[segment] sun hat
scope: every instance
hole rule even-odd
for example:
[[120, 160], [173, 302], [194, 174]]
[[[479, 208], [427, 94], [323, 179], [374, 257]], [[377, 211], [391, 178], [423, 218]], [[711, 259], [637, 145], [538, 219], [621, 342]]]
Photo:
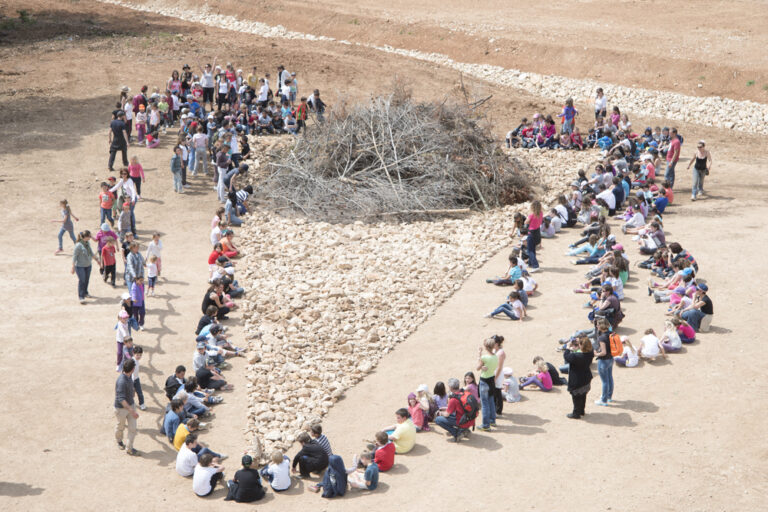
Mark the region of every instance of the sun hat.
[[131, 297], [130, 293], [126, 292], [124, 292], [121, 296], [121, 300], [127, 300], [131, 298]]
[[422, 384], [417, 387], [417, 392], [428, 392], [428, 388], [426, 384]]
[[513, 371], [511, 367], [504, 367], [503, 370], [503, 375], [508, 376], [513, 375]]
[[703, 140], [699, 140], [698, 143], [698, 145], [703, 146], [707, 145], [705, 144], [707, 143]]
[[105, 222], [101, 226], [101, 230], [104, 231], [110, 231], [111, 229], [109, 224]]

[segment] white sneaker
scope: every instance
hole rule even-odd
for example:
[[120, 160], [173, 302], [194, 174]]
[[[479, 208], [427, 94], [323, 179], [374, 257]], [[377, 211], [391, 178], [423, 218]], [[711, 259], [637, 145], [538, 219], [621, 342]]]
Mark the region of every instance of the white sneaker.
[[139, 405], [140, 410], [144, 411], [147, 408], [145, 404], [140, 404], [142, 405]]
[[604, 406], [608, 406], [608, 403], [606, 402], [604, 402], [600, 399], [599, 399], [594, 402], [596, 404], [594, 405]]
[[540, 271], [541, 270], [540, 267], [535, 268], [531, 268], [529, 267], [527, 271], [528, 271], [529, 274], [535, 273]]

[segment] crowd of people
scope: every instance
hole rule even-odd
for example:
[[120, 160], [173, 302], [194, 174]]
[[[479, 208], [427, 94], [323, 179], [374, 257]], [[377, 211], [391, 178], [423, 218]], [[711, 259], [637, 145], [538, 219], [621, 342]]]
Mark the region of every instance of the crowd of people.
[[[539, 291], [532, 274], [541, 269], [536, 253], [543, 241], [567, 229], [581, 233], [566, 253], [576, 265], [590, 265], [584, 279], [573, 292], [589, 296], [585, 326], [558, 342], [564, 361], [560, 367], [536, 355], [531, 369], [518, 378], [506, 363], [503, 335], [484, 339], [472, 368], [460, 379], [452, 377], [431, 387], [421, 383], [394, 414], [395, 423], [379, 429], [348, 468], [317, 423], [296, 438], [302, 449], [291, 459], [279, 449], [269, 454], [269, 463], [261, 467], [247, 452], [240, 460], [241, 468], [228, 480], [222, 463], [228, 457], [203, 444], [198, 437], [232, 385], [225, 378], [229, 358], [243, 355], [225, 326], [244, 291], [235, 277], [239, 255], [234, 229], [242, 224], [253, 189], [247, 182], [248, 134], [301, 133], [311, 112], [322, 124], [326, 107], [316, 89], [309, 101], [300, 95], [297, 74], [278, 68], [275, 92], [270, 86], [270, 75], [247, 74], [229, 64], [222, 68], [214, 61], [193, 74], [189, 66], [172, 72], [162, 95], [159, 86], [132, 96], [124, 86], [109, 131], [110, 152], [108, 170], [98, 194], [100, 227], [94, 236], [86, 229], [75, 236], [74, 221], [79, 222], [67, 200], [62, 200], [57, 254], [62, 252], [65, 233], [74, 241], [72, 272], [78, 279], [78, 298], [83, 305], [88, 301], [91, 267], [95, 263], [108, 287], [124, 286], [114, 327], [116, 343], [115, 430], [116, 445], [130, 455], [141, 455], [134, 445], [139, 411], [147, 410], [139, 373], [144, 348], [133, 341], [144, 330], [148, 300], [161, 284], [163, 246], [160, 233], [154, 233], [142, 252], [136, 228], [136, 210], [146, 178], [137, 153], [128, 158], [128, 148], [157, 148], [168, 131], [177, 130], [169, 160], [175, 191], [183, 194], [189, 176], [212, 173], [219, 206], [211, 222], [207, 282], [194, 335], [191, 369], [180, 363], [165, 382], [166, 406], [160, 423], [162, 434], [177, 453], [175, 468], [180, 476], [190, 478], [194, 494], [209, 497], [220, 483], [227, 487], [227, 500], [250, 502], [261, 500], [268, 488], [281, 493], [293, 485], [291, 472], [302, 478], [322, 474], [321, 480], [308, 488], [328, 498], [344, 495], [348, 488], [372, 491], [378, 487], [379, 474], [393, 468], [396, 456], [411, 452], [419, 434], [440, 426], [456, 444], [476, 430], [491, 432], [505, 404], [521, 401], [521, 391], [532, 389], [546, 392], [565, 384], [574, 402], [568, 418], [584, 417], [595, 357], [602, 387], [597, 406], [608, 406], [614, 399], [613, 365], [630, 368], [677, 351], [708, 329], [714, 312], [708, 286], [698, 276], [699, 264], [679, 242], [667, 242], [663, 227], [663, 213], [674, 201], [675, 166], [680, 157], [682, 138], [674, 127], [633, 133], [627, 116], [615, 106], [610, 117], [602, 90], [598, 89], [595, 104], [595, 124], [583, 142], [576, 124], [578, 112], [569, 98], [559, 115], [561, 130], [555, 130], [553, 117], [535, 114], [533, 123], [525, 120], [506, 137], [509, 146], [559, 148], [601, 148], [601, 161], [591, 174], [581, 171], [549, 210], [534, 200], [527, 215], [517, 214], [508, 268], [487, 282], [512, 289], [502, 304], [486, 316], [525, 322], [528, 304]], [[630, 249], [616, 241], [611, 225], [631, 237], [642, 260], [636, 266], [649, 271], [648, 294], [657, 303], [670, 304], [661, 336], [649, 327], [636, 345], [618, 332], [625, 315], [621, 306], [630, 272]], [[694, 165], [693, 200], [700, 194], [713, 160], [702, 140], [688, 166]], [[666, 158], [665, 179], [657, 185], [656, 173]], [[124, 166], [117, 173], [112, 166], [119, 151]], [[122, 260], [121, 281], [117, 277], [117, 260]]]

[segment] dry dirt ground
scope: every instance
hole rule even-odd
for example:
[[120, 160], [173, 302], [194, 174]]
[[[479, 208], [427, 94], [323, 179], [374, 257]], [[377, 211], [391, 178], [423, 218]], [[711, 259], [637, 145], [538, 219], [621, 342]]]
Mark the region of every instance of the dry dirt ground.
[[[0, 470], [0, 507], [4, 510], [158, 510], [238, 507], [215, 499], [201, 501], [173, 469], [174, 452], [157, 429], [165, 399], [161, 386], [176, 364], [191, 364], [193, 331], [205, 285], [208, 227], [216, 203], [208, 183], [198, 177], [185, 197], [171, 193], [168, 140], [157, 150], [135, 149], [148, 173], [145, 198], [136, 209], [143, 243], [154, 229], [163, 233], [165, 278], [148, 304], [148, 330], [137, 337], [146, 350], [142, 378], [149, 408], [141, 414], [136, 446], [145, 456], [131, 459], [115, 448], [112, 433], [114, 325], [118, 293], [94, 277], [88, 306], [76, 303], [76, 279], [69, 274], [72, 243], [65, 241], [65, 255], [54, 256], [58, 201], [66, 197], [81, 220], [75, 228], [97, 230], [96, 185], [106, 177], [107, 123], [119, 85], [159, 84], [183, 62], [214, 57], [272, 70], [281, 62], [301, 72], [305, 83], [359, 99], [381, 90], [395, 72], [429, 82], [416, 92], [430, 98], [444, 96], [458, 81], [456, 74], [431, 65], [335, 44], [259, 39], [86, 1], [13, 1], [0, 6], [0, 208], [3, 212], [3, 344], [0, 360], [0, 387], [6, 394], [6, 411], [0, 424], [0, 446], [6, 462]], [[665, 228], [697, 256], [717, 308], [713, 331], [665, 362], [615, 370], [617, 405], [599, 410], [590, 403], [585, 421], [567, 421], [570, 399], [564, 391], [526, 393], [526, 401], [506, 406], [497, 430], [456, 446], [437, 433], [419, 434], [419, 446], [382, 477], [379, 490], [367, 497], [357, 493], [329, 502], [305, 491], [301, 482], [285, 495], [269, 494], [256, 510], [469, 509], [504, 507], [519, 510], [727, 510], [763, 508], [768, 489], [764, 426], [768, 410], [760, 317], [765, 313], [768, 272], [760, 259], [768, 247], [763, 221], [768, 216], [765, 141], [754, 136], [681, 124], [687, 142], [706, 138], [716, 160], [705, 201], [689, 203], [690, 175], [680, 169], [677, 206], [665, 217]], [[764, 2], [679, 2], [673, 14], [660, 2], [621, 2], [606, 11], [596, 3], [572, 2], [559, 9], [508, 8], [502, 1], [478, 5], [393, 2], [384, 10], [366, 0], [353, 3], [317, 2], [307, 10], [298, 3], [255, 2], [247, 10], [268, 23], [282, 22], [290, 29], [441, 51], [454, 57], [520, 68], [577, 77], [602, 75], [613, 82], [689, 92], [698, 75], [708, 75], [706, 92], [763, 101], [765, 35], [758, 30]], [[348, 459], [377, 428], [392, 422], [393, 412], [417, 385], [464, 374], [473, 364], [479, 341], [496, 332], [506, 336], [509, 365], [522, 373], [536, 353], [556, 362], [555, 340], [585, 323], [581, 299], [570, 292], [583, 276], [562, 256], [574, 233], [543, 243], [540, 295], [532, 299], [531, 320], [519, 324], [482, 318], [504, 295], [483, 280], [503, 270], [503, 252], [474, 274], [448, 302], [334, 407], [323, 424], [336, 452]], [[237, 387], [219, 407], [204, 441], [233, 458], [225, 464], [231, 475], [244, 448], [245, 386], [240, 359], [226, 375]], [[468, 82], [479, 92], [494, 93], [493, 117], [501, 134], [516, 119], [535, 110], [554, 111], [557, 106], [519, 92]], [[643, 272], [636, 272], [627, 290], [625, 332], [635, 338], [647, 327], [661, 328], [663, 310], [646, 298]], [[458, 29], [491, 22], [502, 32], [504, 48], [520, 48], [498, 57]], [[568, 50], [570, 38], [601, 49], [591, 56]], [[662, 124], [664, 119], [638, 119], [635, 124]], [[742, 84], [752, 75], [758, 82], [750, 89]], [[26, 10], [32, 19], [21, 21], [17, 10]]]

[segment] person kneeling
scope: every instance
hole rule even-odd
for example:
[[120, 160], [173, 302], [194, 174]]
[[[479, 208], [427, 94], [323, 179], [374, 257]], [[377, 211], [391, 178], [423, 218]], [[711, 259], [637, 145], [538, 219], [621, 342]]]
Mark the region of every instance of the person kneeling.
[[369, 490], [371, 491], [377, 488], [379, 476], [379, 469], [377, 464], [372, 460], [372, 456], [370, 452], [363, 452], [358, 463], [356, 456], [352, 468], [347, 468], [348, 480], [351, 489]]

